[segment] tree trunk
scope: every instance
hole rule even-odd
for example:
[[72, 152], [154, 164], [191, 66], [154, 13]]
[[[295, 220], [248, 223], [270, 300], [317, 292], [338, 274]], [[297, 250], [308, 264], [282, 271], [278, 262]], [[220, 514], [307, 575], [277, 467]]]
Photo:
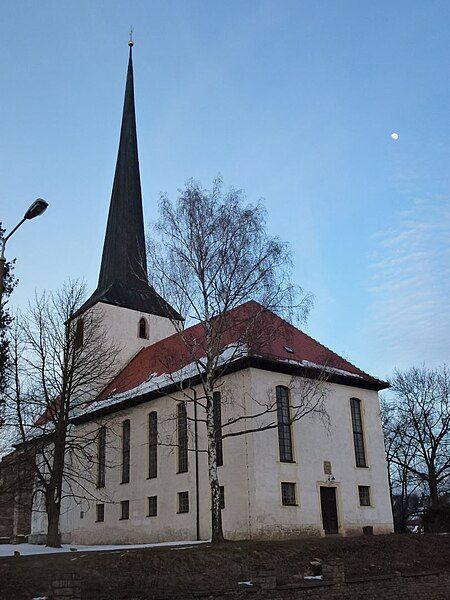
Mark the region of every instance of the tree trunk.
[[[54, 440], [53, 453], [53, 460], [49, 486], [46, 491], [46, 508], [48, 524], [47, 533], [47, 546], [54, 547], [61, 547], [61, 539], [59, 527], [62, 491], [64, 472], [66, 441], [67, 423], [65, 418], [60, 418]], [[61, 410], [64, 408], [63, 399], [61, 399]]]
[[429, 476], [428, 481], [430, 496], [430, 505], [434, 507], [438, 505], [439, 503], [438, 485], [437, 482], [436, 477], [434, 473], [430, 473]]
[[47, 501], [46, 508], [48, 522], [47, 533], [47, 539], [46, 546], [58, 548], [61, 547], [61, 538], [59, 529], [60, 511], [60, 504], [51, 500]]
[[221, 543], [225, 541], [222, 524], [222, 513], [220, 505], [220, 489], [218, 481], [210, 481], [211, 487], [212, 504], [211, 507], [212, 528], [212, 532], [211, 539], [212, 543]]
[[216, 443], [213, 408], [212, 398], [207, 404], [207, 427], [208, 449], [208, 466], [209, 480], [211, 492], [211, 539], [212, 543], [222, 543], [225, 539], [223, 534], [221, 509], [220, 502], [220, 487], [218, 478], [217, 465]]

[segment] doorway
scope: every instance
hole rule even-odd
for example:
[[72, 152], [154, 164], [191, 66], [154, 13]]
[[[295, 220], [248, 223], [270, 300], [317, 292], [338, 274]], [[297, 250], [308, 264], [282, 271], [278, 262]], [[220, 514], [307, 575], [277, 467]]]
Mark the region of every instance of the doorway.
[[339, 530], [338, 516], [337, 512], [336, 491], [336, 487], [320, 487], [321, 508], [323, 527], [326, 534], [338, 534]]

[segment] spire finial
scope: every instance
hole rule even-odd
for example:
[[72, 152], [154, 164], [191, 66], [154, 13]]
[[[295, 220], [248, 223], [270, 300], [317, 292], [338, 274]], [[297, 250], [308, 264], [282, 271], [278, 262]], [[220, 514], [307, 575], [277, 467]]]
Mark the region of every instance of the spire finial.
[[133, 39], [133, 28], [131, 25], [130, 29], [129, 40], [128, 44], [130, 48], [132, 48], [134, 44]]

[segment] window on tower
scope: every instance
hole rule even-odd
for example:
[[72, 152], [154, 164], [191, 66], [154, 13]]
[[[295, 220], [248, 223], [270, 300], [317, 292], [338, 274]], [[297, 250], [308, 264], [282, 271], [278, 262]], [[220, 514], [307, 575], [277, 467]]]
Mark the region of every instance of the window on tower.
[[82, 347], [83, 343], [84, 329], [84, 323], [82, 318], [79, 318], [76, 323], [74, 341], [74, 346], [76, 350]]
[[147, 323], [145, 318], [142, 317], [139, 322], [139, 330], [138, 332], [139, 338], [144, 339], [148, 339]]

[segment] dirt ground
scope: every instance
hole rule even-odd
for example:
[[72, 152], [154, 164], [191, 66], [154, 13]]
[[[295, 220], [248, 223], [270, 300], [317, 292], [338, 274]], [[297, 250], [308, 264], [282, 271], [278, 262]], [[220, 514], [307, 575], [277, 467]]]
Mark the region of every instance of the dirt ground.
[[228, 542], [219, 546], [204, 545], [187, 547], [170, 547], [84, 553], [80, 551], [73, 553], [0, 558], [0, 600], [28, 600], [49, 594], [49, 585], [53, 574], [76, 573], [82, 584], [83, 600], [129, 600], [176, 597], [183, 598], [185, 592], [236, 589], [238, 581], [248, 581], [257, 570], [274, 568], [279, 579], [287, 581], [294, 575], [305, 574], [309, 561], [316, 557], [323, 560], [339, 558], [344, 560], [346, 572], [348, 577], [391, 573], [397, 570], [404, 573], [431, 570], [450, 569], [450, 535], [393, 535], [351, 538], [312, 538], [274, 542]]

